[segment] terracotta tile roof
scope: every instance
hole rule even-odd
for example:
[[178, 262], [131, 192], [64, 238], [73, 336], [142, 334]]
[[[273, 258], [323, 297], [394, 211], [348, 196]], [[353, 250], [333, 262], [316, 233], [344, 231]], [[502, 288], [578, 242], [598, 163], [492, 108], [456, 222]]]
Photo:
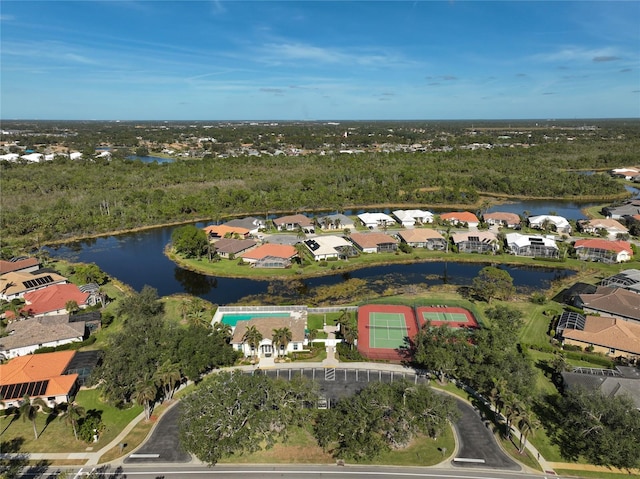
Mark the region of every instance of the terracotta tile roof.
[[438, 231], [432, 229], [426, 228], [418, 228], [416, 229], [404, 230], [399, 232], [399, 236], [403, 239], [408, 243], [426, 242], [426, 241], [434, 239], [437, 240], [446, 240]]
[[26, 293], [24, 294], [25, 304], [23, 310], [33, 316], [50, 312], [65, 309], [67, 301], [75, 301], [80, 306], [85, 306], [90, 294], [81, 292], [79, 288], [73, 284], [55, 284], [42, 289]]
[[498, 221], [506, 223], [510, 225], [520, 224], [521, 220], [518, 214], [507, 212], [493, 212], [491, 213], [487, 213], [483, 215], [484, 221], [491, 220]]
[[307, 226], [313, 226], [313, 220], [302, 214], [295, 214], [297, 215], [292, 215], [280, 217], [273, 220], [274, 224], [278, 226], [289, 224], [297, 224], [304, 227]]
[[628, 241], [610, 241], [603, 239], [599, 239], [596, 238], [592, 239], [585, 239], [577, 240], [574, 245], [575, 248], [586, 248], [599, 249], [611, 251], [618, 253], [623, 251], [627, 251], [631, 256], [632, 252], [631, 245]]
[[616, 220], [607, 218], [600, 218], [596, 219], [587, 220], [586, 225], [589, 227], [599, 229], [599, 228], [606, 229], [611, 229], [623, 231], [628, 231], [628, 229]]
[[640, 325], [631, 322], [609, 317], [591, 316], [586, 316], [584, 330], [565, 329], [562, 334], [564, 338], [628, 352], [636, 354], [640, 354]]
[[75, 351], [62, 351], [58, 352], [21, 356], [17, 357], [0, 366], [0, 384], [12, 384], [39, 381], [62, 375], [75, 354]]
[[[32, 273], [18, 272], [10, 272], [0, 276], [0, 293], [6, 296], [22, 294], [28, 291], [42, 288], [46, 284], [50, 284], [63, 283], [67, 281], [65, 277], [51, 272]], [[47, 281], [45, 284], [43, 281]]]
[[230, 234], [237, 234], [241, 236], [245, 236], [249, 234], [249, 230], [245, 228], [225, 225], [211, 225], [204, 228], [204, 230], [207, 234], [224, 238], [225, 235]]
[[223, 238], [215, 243], [215, 250], [222, 253], [229, 254], [237, 254], [250, 248], [256, 245], [256, 241], [248, 239], [241, 239]]
[[478, 238], [479, 241], [491, 243], [492, 242], [497, 242], [497, 235], [490, 231], [465, 231], [461, 232], [452, 234], [452, 239], [455, 244], [466, 241], [476, 241], [470, 238]]
[[242, 257], [248, 259], [253, 259], [258, 260], [270, 256], [280, 258], [290, 259], [298, 254], [295, 247], [288, 245], [271, 244], [267, 243], [243, 254]]
[[302, 342], [305, 337], [306, 321], [303, 319], [292, 318], [290, 315], [285, 317], [253, 318], [249, 320], [241, 320], [237, 322], [231, 342], [235, 344], [239, 344], [243, 343], [243, 337], [247, 329], [251, 326], [255, 326], [262, 335], [264, 339], [271, 339], [273, 335], [273, 330], [285, 327], [289, 328], [292, 333], [292, 341], [297, 342]]
[[35, 258], [26, 258], [21, 260], [15, 261], [8, 261], [0, 260], [0, 274], [4, 274], [9, 272], [18, 271], [22, 269], [30, 268], [35, 266], [39, 266], [39, 261]]
[[441, 219], [449, 221], [454, 221], [470, 223], [478, 223], [479, 221], [475, 214], [468, 212], [465, 211], [461, 212], [456, 212], [444, 213], [440, 215]]
[[613, 315], [620, 316], [634, 320], [640, 321], [640, 294], [620, 288], [598, 287], [595, 293], [591, 294], [582, 294], [578, 296], [586, 308], [596, 311], [601, 311]]
[[377, 245], [391, 243], [396, 244], [399, 242], [391, 236], [384, 233], [352, 233], [350, 237], [351, 241], [357, 244], [365, 249], [372, 248], [377, 248]]

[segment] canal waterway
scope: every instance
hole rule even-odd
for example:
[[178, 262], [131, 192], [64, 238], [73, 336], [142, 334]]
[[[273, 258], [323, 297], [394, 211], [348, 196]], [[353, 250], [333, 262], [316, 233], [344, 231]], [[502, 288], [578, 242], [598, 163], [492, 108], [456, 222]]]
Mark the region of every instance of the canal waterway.
[[[49, 248], [51, 256], [77, 262], [96, 263], [101, 269], [139, 291], [146, 285], [156, 288], [161, 296], [182, 293], [198, 296], [219, 305], [233, 304], [248, 296], [283, 295], [293, 302], [304, 302], [306, 296], [314, 287], [337, 284], [352, 278], [364, 279], [372, 291], [380, 293], [391, 287], [400, 287], [410, 285], [439, 285], [443, 284], [468, 285], [485, 264], [446, 262], [434, 262], [407, 264], [393, 264], [363, 268], [354, 271], [304, 279], [297, 279], [297, 287], [292, 289], [282, 281], [274, 281], [208, 276], [179, 267], [164, 255], [163, 250], [170, 240], [174, 226], [159, 228], [133, 233], [96, 238]], [[570, 271], [547, 268], [505, 267], [513, 277], [515, 286], [521, 291], [548, 287], [552, 282], [574, 274]]]

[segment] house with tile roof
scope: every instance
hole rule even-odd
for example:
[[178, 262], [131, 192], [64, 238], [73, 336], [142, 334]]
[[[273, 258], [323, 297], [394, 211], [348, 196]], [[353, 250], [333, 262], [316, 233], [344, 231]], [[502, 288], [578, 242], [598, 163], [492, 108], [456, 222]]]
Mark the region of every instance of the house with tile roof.
[[588, 348], [593, 348], [594, 352], [602, 353], [607, 356], [616, 357], [622, 356], [628, 359], [640, 358], [640, 324], [634, 323], [611, 317], [586, 315], [583, 321], [576, 321], [572, 326], [562, 329], [560, 333], [560, 339], [562, 343]]
[[559, 257], [559, 251], [554, 238], [540, 235], [526, 235], [518, 233], [510, 233], [505, 236], [505, 242], [508, 250], [512, 255], [521, 256], [551, 258], [555, 258]]
[[640, 323], [640, 302], [638, 298], [638, 294], [622, 288], [616, 288], [599, 286], [594, 293], [577, 295], [574, 300], [574, 306], [582, 309], [587, 313], [599, 314], [629, 321]]
[[82, 341], [86, 335], [86, 326], [85, 321], [71, 322], [68, 314], [46, 316], [16, 321], [9, 323], [6, 328], [8, 335], [0, 338], [0, 355], [6, 359], [29, 354], [43, 347], [55, 347], [65, 344]]
[[444, 213], [440, 215], [440, 219], [448, 222], [452, 225], [461, 226], [465, 224], [470, 228], [477, 228], [479, 224], [479, 220], [475, 214], [465, 211], [460, 212], [454, 212]]
[[250, 235], [250, 230], [246, 228], [233, 226], [221, 225], [211, 225], [204, 228], [205, 233], [206, 232], [209, 239], [214, 241], [217, 239], [233, 237], [242, 238], [246, 238]]
[[315, 261], [319, 261], [334, 258], [338, 259], [352, 257], [358, 254], [354, 249], [354, 245], [343, 237], [334, 235], [328, 235], [326, 236], [319, 236], [305, 240], [303, 243], [313, 257]]
[[602, 239], [582, 239], [578, 240], [573, 244], [579, 259], [593, 261], [608, 263], [617, 263], [629, 261], [631, 260], [633, 253], [630, 242], [624, 241], [610, 241]]
[[[230, 343], [234, 350], [241, 351], [247, 357], [255, 356], [259, 358], [262, 357], [270, 357], [273, 355], [282, 356], [287, 354], [304, 350], [307, 342], [306, 337], [306, 333], [307, 323], [305, 319], [296, 318], [292, 315], [278, 317], [259, 317], [248, 320], [241, 320], [237, 322]], [[274, 329], [288, 328], [291, 332], [292, 338], [286, 348], [281, 347], [277, 352], [273, 342]], [[261, 333], [262, 338], [256, 350], [252, 349], [250, 345], [245, 341], [245, 333], [250, 326], [255, 326], [257, 330]]]
[[49, 353], [16, 357], [4, 364], [0, 364], [0, 395], [2, 395], [4, 405], [0, 408], [19, 407], [25, 394], [32, 398], [40, 398], [46, 402], [52, 407], [65, 402], [70, 402], [78, 388], [77, 382], [78, 374], [64, 374], [76, 353], [75, 351], [61, 351]]
[[338, 213], [319, 217], [317, 221], [321, 229], [326, 231], [335, 230], [343, 230], [347, 229], [354, 230], [355, 228], [355, 224], [353, 220], [348, 216], [343, 214]]
[[256, 246], [256, 241], [249, 239], [222, 238], [214, 243], [215, 252], [221, 257], [225, 258], [236, 257]]
[[11, 272], [17, 272], [30, 273], [36, 271], [40, 268], [40, 263], [38, 259], [33, 257], [28, 258], [22, 257], [24, 258], [15, 258], [9, 261], [0, 260], [0, 275]]
[[357, 215], [362, 224], [369, 229], [374, 229], [388, 227], [396, 224], [396, 221], [390, 216], [384, 213], [374, 213], [366, 212], [361, 214]]
[[280, 230], [285, 231], [295, 231], [300, 228], [306, 233], [314, 233], [314, 223], [312, 219], [302, 214], [292, 215], [284, 216], [277, 218], [273, 220], [274, 225]]
[[247, 229], [251, 235], [256, 235], [260, 229], [264, 229], [266, 227], [266, 223], [264, 219], [253, 217], [247, 217], [245, 218], [240, 218], [231, 220], [224, 223], [222, 223], [226, 226], [234, 228], [238, 227]]
[[499, 247], [498, 239], [496, 233], [489, 231], [470, 231], [468, 232], [460, 232], [452, 234], [452, 240], [460, 253], [494, 253], [498, 251]]
[[539, 215], [529, 217], [528, 220], [529, 227], [542, 230], [550, 228], [559, 233], [563, 233], [570, 234], [572, 230], [571, 226], [567, 219], [561, 216], [553, 215]]
[[514, 213], [506, 212], [492, 212], [490, 213], [486, 213], [482, 216], [485, 223], [491, 226], [496, 226], [510, 228], [514, 229], [520, 226], [521, 222], [520, 216]]
[[66, 278], [58, 274], [46, 271], [41, 272], [40, 270], [29, 273], [27, 272], [16, 271], [7, 273], [0, 276], [0, 298], [9, 301], [15, 298], [22, 298], [26, 293], [42, 289], [55, 284], [64, 284], [68, 282]]
[[[70, 313], [73, 311], [67, 311], [66, 307], [69, 301], [74, 301], [80, 309], [86, 308], [90, 297], [90, 293], [83, 293], [76, 285], [69, 283], [64, 284], [55, 284], [39, 290], [26, 293], [24, 296], [25, 304], [20, 312], [21, 316], [34, 317]], [[7, 311], [7, 318], [12, 319], [12, 311]]]
[[278, 259], [281, 261], [273, 262], [274, 266], [277, 262], [278, 266], [273, 267], [286, 267], [290, 266], [291, 262], [298, 254], [296, 249], [294, 246], [288, 245], [272, 244], [268, 243], [259, 246], [244, 253], [241, 256], [244, 262], [250, 263], [255, 265], [260, 262], [265, 267], [263, 259]]
[[371, 232], [369, 233], [354, 233], [350, 235], [349, 239], [355, 246], [357, 248], [364, 253], [373, 253], [394, 252], [397, 250], [398, 240], [389, 235], [382, 233]]
[[597, 235], [603, 230], [607, 232], [607, 236], [611, 239], [615, 239], [618, 234], [628, 234], [629, 232], [626, 227], [616, 220], [609, 218], [597, 218], [599, 219], [584, 220], [578, 221], [578, 226], [582, 232]]
[[398, 220], [403, 227], [409, 228], [413, 227], [417, 225], [421, 225], [433, 223], [434, 219], [433, 213], [426, 211], [417, 209], [413, 210], [396, 210], [392, 212], [393, 214]]
[[424, 228], [417, 228], [415, 229], [403, 230], [398, 233], [398, 235], [403, 242], [414, 248], [425, 248], [431, 250], [446, 250], [446, 240], [443, 235], [434, 229]]

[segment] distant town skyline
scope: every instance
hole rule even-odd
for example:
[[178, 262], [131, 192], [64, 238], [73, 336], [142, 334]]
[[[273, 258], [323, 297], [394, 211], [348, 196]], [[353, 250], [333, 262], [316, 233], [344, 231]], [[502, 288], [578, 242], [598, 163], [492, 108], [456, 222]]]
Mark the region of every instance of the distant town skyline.
[[384, 120], [640, 118], [640, 1], [412, 1], [280, 1], [22, 1], [4, 0], [0, 17], [0, 119], [124, 120]]

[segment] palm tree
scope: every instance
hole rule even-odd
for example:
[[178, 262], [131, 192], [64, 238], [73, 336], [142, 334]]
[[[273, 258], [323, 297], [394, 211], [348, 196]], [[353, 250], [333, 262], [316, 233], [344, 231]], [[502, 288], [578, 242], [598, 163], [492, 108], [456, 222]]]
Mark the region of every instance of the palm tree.
[[166, 400], [171, 400], [176, 386], [180, 381], [182, 377], [178, 363], [173, 363], [169, 360], [166, 360], [160, 367], [154, 376], [156, 385], [162, 388], [164, 396]]
[[86, 410], [82, 407], [75, 403], [67, 403], [66, 407], [65, 418], [65, 422], [71, 425], [73, 430], [76, 441], [78, 440], [78, 436], [77, 431], [78, 421], [86, 416]]
[[357, 328], [352, 327], [351, 325], [347, 325], [344, 332], [344, 340], [350, 345], [350, 349], [353, 349], [354, 344], [358, 337], [358, 333]]
[[337, 320], [336, 322], [339, 327], [340, 334], [344, 337], [345, 331], [345, 330], [348, 326], [351, 320], [351, 315], [349, 311], [345, 308], [340, 311], [340, 315]]
[[231, 339], [232, 335], [232, 330], [231, 326], [221, 321], [219, 321], [214, 324], [214, 331], [215, 331], [223, 335], [224, 338], [228, 340]]
[[150, 419], [152, 408], [157, 395], [157, 387], [152, 379], [144, 379], [139, 381], [134, 392], [133, 398], [136, 403], [143, 406], [146, 420]]
[[283, 351], [283, 355], [292, 339], [292, 334], [291, 330], [287, 327], [281, 327], [283, 328], [273, 329], [273, 343], [277, 348], [276, 355], [278, 355], [281, 348]]
[[37, 440], [39, 436], [37, 429], [36, 422], [37, 415], [40, 409], [46, 411], [49, 409], [46, 403], [43, 399], [39, 398], [31, 399], [28, 395], [24, 396], [23, 401], [19, 408], [19, 413], [22, 417], [24, 421], [29, 420], [32, 422], [35, 439]]
[[252, 355], [255, 355], [257, 353], [257, 349], [259, 345], [263, 338], [262, 334], [254, 324], [248, 327], [243, 336], [243, 341], [249, 345], [252, 351]]
[[520, 414], [518, 425], [520, 432], [520, 442], [519, 453], [522, 454], [526, 446], [526, 442], [529, 435], [535, 435], [535, 432], [541, 425], [538, 419], [533, 415], [531, 411], [527, 409], [523, 409]]

